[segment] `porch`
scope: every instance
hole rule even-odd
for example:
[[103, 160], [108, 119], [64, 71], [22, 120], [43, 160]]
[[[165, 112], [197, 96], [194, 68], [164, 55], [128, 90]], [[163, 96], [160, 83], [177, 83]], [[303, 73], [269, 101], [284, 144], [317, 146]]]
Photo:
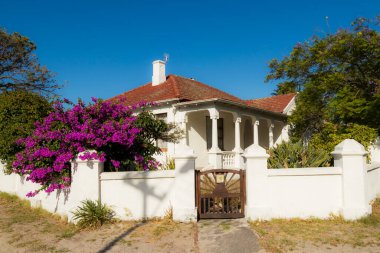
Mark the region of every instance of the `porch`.
[[232, 105], [223, 101], [214, 101], [202, 104], [198, 103], [183, 103], [177, 106], [176, 121], [185, 133], [184, 138], [179, 142], [191, 147], [194, 151], [197, 158], [195, 163], [197, 168], [202, 169], [244, 169], [243, 150], [254, 143], [268, 149], [277, 144], [288, 140], [288, 126], [286, 123], [286, 116], [278, 113], [269, 113], [256, 110], [252, 110], [252, 108], [240, 108], [243, 106]]

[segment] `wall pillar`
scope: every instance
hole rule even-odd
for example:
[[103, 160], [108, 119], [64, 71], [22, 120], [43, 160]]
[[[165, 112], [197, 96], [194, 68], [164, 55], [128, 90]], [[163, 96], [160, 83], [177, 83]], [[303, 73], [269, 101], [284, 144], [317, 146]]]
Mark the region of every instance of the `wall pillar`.
[[[100, 183], [100, 173], [103, 172], [104, 163], [97, 160], [84, 161], [78, 158], [71, 164], [72, 181], [70, 189], [70, 193], [68, 201], [68, 217], [69, 221], [72, 221], [73, 214], [71, 212], [81, 205], [81, 201], [83, 201], [87, 199], [96, 201], [101, 200]], [[92, 153], [96, 151], [94, 151], [86, 151]], [[77, 156], [83, 155], [83, 152]]]
[[332, 154], [334, 157], [334, 166], [342, 168], [342, 189], [343, 193], [342, 208], [342, 214], [345, 219], [353, 220], [362, 217], [371, 213], [371, 207], [367, 199], [366, 178], [367, 173], [366, 166], [366, 158], [365, 156], [367, 153], [362, 145], [353, 139], [346, 139], [336, 146]]
[[269, 156], [266, 152], [266, 150], [258, 145], [253, 144], [246, 149], [244, 153], [246, 160], [246, 218], [253, 220], [260, 219], [270, 219], [270, 206], [268, 193], [268, 189], [267, 160]]
[[193, 150], [190, 147], [180, 144], [176, 150], [176, 154], [174, 155], [175, 165], [174, 199], [172, 203], [173, 213], [173, 220], [183, 222], [193, 222], [197, 220], [197, 210], [195, 204], [195, 161], [196, 157]]

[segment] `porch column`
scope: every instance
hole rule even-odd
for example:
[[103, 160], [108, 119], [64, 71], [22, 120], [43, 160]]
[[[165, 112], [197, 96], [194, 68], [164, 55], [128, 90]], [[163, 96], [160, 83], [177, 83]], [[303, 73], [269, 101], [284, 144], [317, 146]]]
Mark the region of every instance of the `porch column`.
[[240, 129], [241, 117], [237, 117], [234, 119], [235, 123], [235, 144], [234, 151], [237, 152], [243, 152], [243, 150], [241, 148], [241, 138]]
[[212, 144], [210, 149], [208, 153], [209, 163], [209, 165], [213, 168], [222, 168], [222, 152], [218, 146], [218, 126], [219, 112], [214, 108], [213, 108], [209, 110], [210, 116], [211, 121], [212, 119]]
[[272, 148], [274, 144], [274, 140], [273, 131], [274, 125], [272, 121], [270, 120], [268, 120], [269, 137], [269, 148]]
[[282, 142], [288, 142], [289, 140], [289, 125], [287, 125], [284, 121], [284, 123], [281, 134], [281, 138]]
[[180, 123], [180, 127], [183, 131], [184, 133], [183, 137], [180, 141], [181, 144], [183, 145], [187, 145], [187, 125], [188, 119], [187, 115], [183, 115], [183, 117], [181, 119]]
[[210, 116], [210, 117], [212, 121], [212, 145], [211, 150], [216, 151], [221, 151], [218, 146], [218, 127], [217, 122], [219, 118], [219, 116], [217, 115]]
[[235, 129], [235, 146], [233, 151], [235, 152], [235, 165], [234, 167], [238, 169], [242, 169], [243, 167], [243, 158], [242, 156], [243, 150], [241, 147], [241, 134], [240, 129], [241, 117], [234, 115]]
[[259, 120], [255, 117], [250, 118], [252, 119], [253, 129], [253, 144], [258, 145], [259, 145], [259, 137], [258, 132]]

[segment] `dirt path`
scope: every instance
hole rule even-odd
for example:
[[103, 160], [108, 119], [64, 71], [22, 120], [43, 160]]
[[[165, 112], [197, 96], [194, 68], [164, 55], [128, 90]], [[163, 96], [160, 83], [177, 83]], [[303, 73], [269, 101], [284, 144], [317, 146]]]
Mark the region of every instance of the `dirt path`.
[[172, 222], [168, 219], [162, 220], [119, 222], [112, 224], [106, 225], [96, 230], [84, 230], [80, 231], [74, 225], [66, 223], [59, 218], [41, 209], [30, 208], [29, 203], [11, 195], [0, 193], [0, 252], [8, 253], [41, 252], [111, 252], [123, 252], [162, 253], [171, 252], [178, 253], [188, 253], [197, 252], [195, 244], [196, 228], [196, 224], [184, 224]]
[[9, 244], [7, 238], [6, 240], [6, 235], [5, 235], [2, 233], [0, 233], [0, 252], [3, 253], [3, 252], [6, 253], [17, 252], [15, 253], [22, 252], [17, 250], [20, 250], [14, 247]]
[[231, 219], [227, 220], [202, 220], [198, 222], [199, 248], [201, 253], [215, 252], [232, 253], [237, 253], [235, 252], [243, 253], [264, 252], [266, 251], [261, 250], [256, 236], [250, 228], [245, 219]]

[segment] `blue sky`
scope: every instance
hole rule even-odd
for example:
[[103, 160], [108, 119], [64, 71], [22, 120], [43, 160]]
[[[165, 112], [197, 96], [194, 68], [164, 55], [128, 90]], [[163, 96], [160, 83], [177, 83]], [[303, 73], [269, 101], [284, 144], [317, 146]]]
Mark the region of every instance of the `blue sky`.
[[161, 59], [164, 53], [168, 53], [170, 58], [167, 68], [167, 73], [191, 77], [245, 99], [269, 96], [275, 87], [273, 83], [265, 84], [264, 79], [269, 70], [267, 64], [272, 58], [281, 58], [287, 55], [295, 44], [306, 40], [314, 34], [322, 35], [329, 31], [324, 17], [329, 16], [329, 26], [332, 33], [341, 27], [347, 27], [358, 16], [373, 17], [380, 13], [380, 1], [372, 0], [264, 1], [210, 1], [206, 0], [200, 1], [149, 1], [145, 0], [137, 1], [78, 1], [0, 0], [0, 25], [10, 32], [16, 31], [28, 37], [38, 45], [37, 54], [41, 63], [57, 74], [57, 80], [66, 86], [59, 92], [63, 97], [75, 100], [79, 97], [87, 101], [92, 97], [109, 98], [150, 81], [152, 73], [151, 61]]

